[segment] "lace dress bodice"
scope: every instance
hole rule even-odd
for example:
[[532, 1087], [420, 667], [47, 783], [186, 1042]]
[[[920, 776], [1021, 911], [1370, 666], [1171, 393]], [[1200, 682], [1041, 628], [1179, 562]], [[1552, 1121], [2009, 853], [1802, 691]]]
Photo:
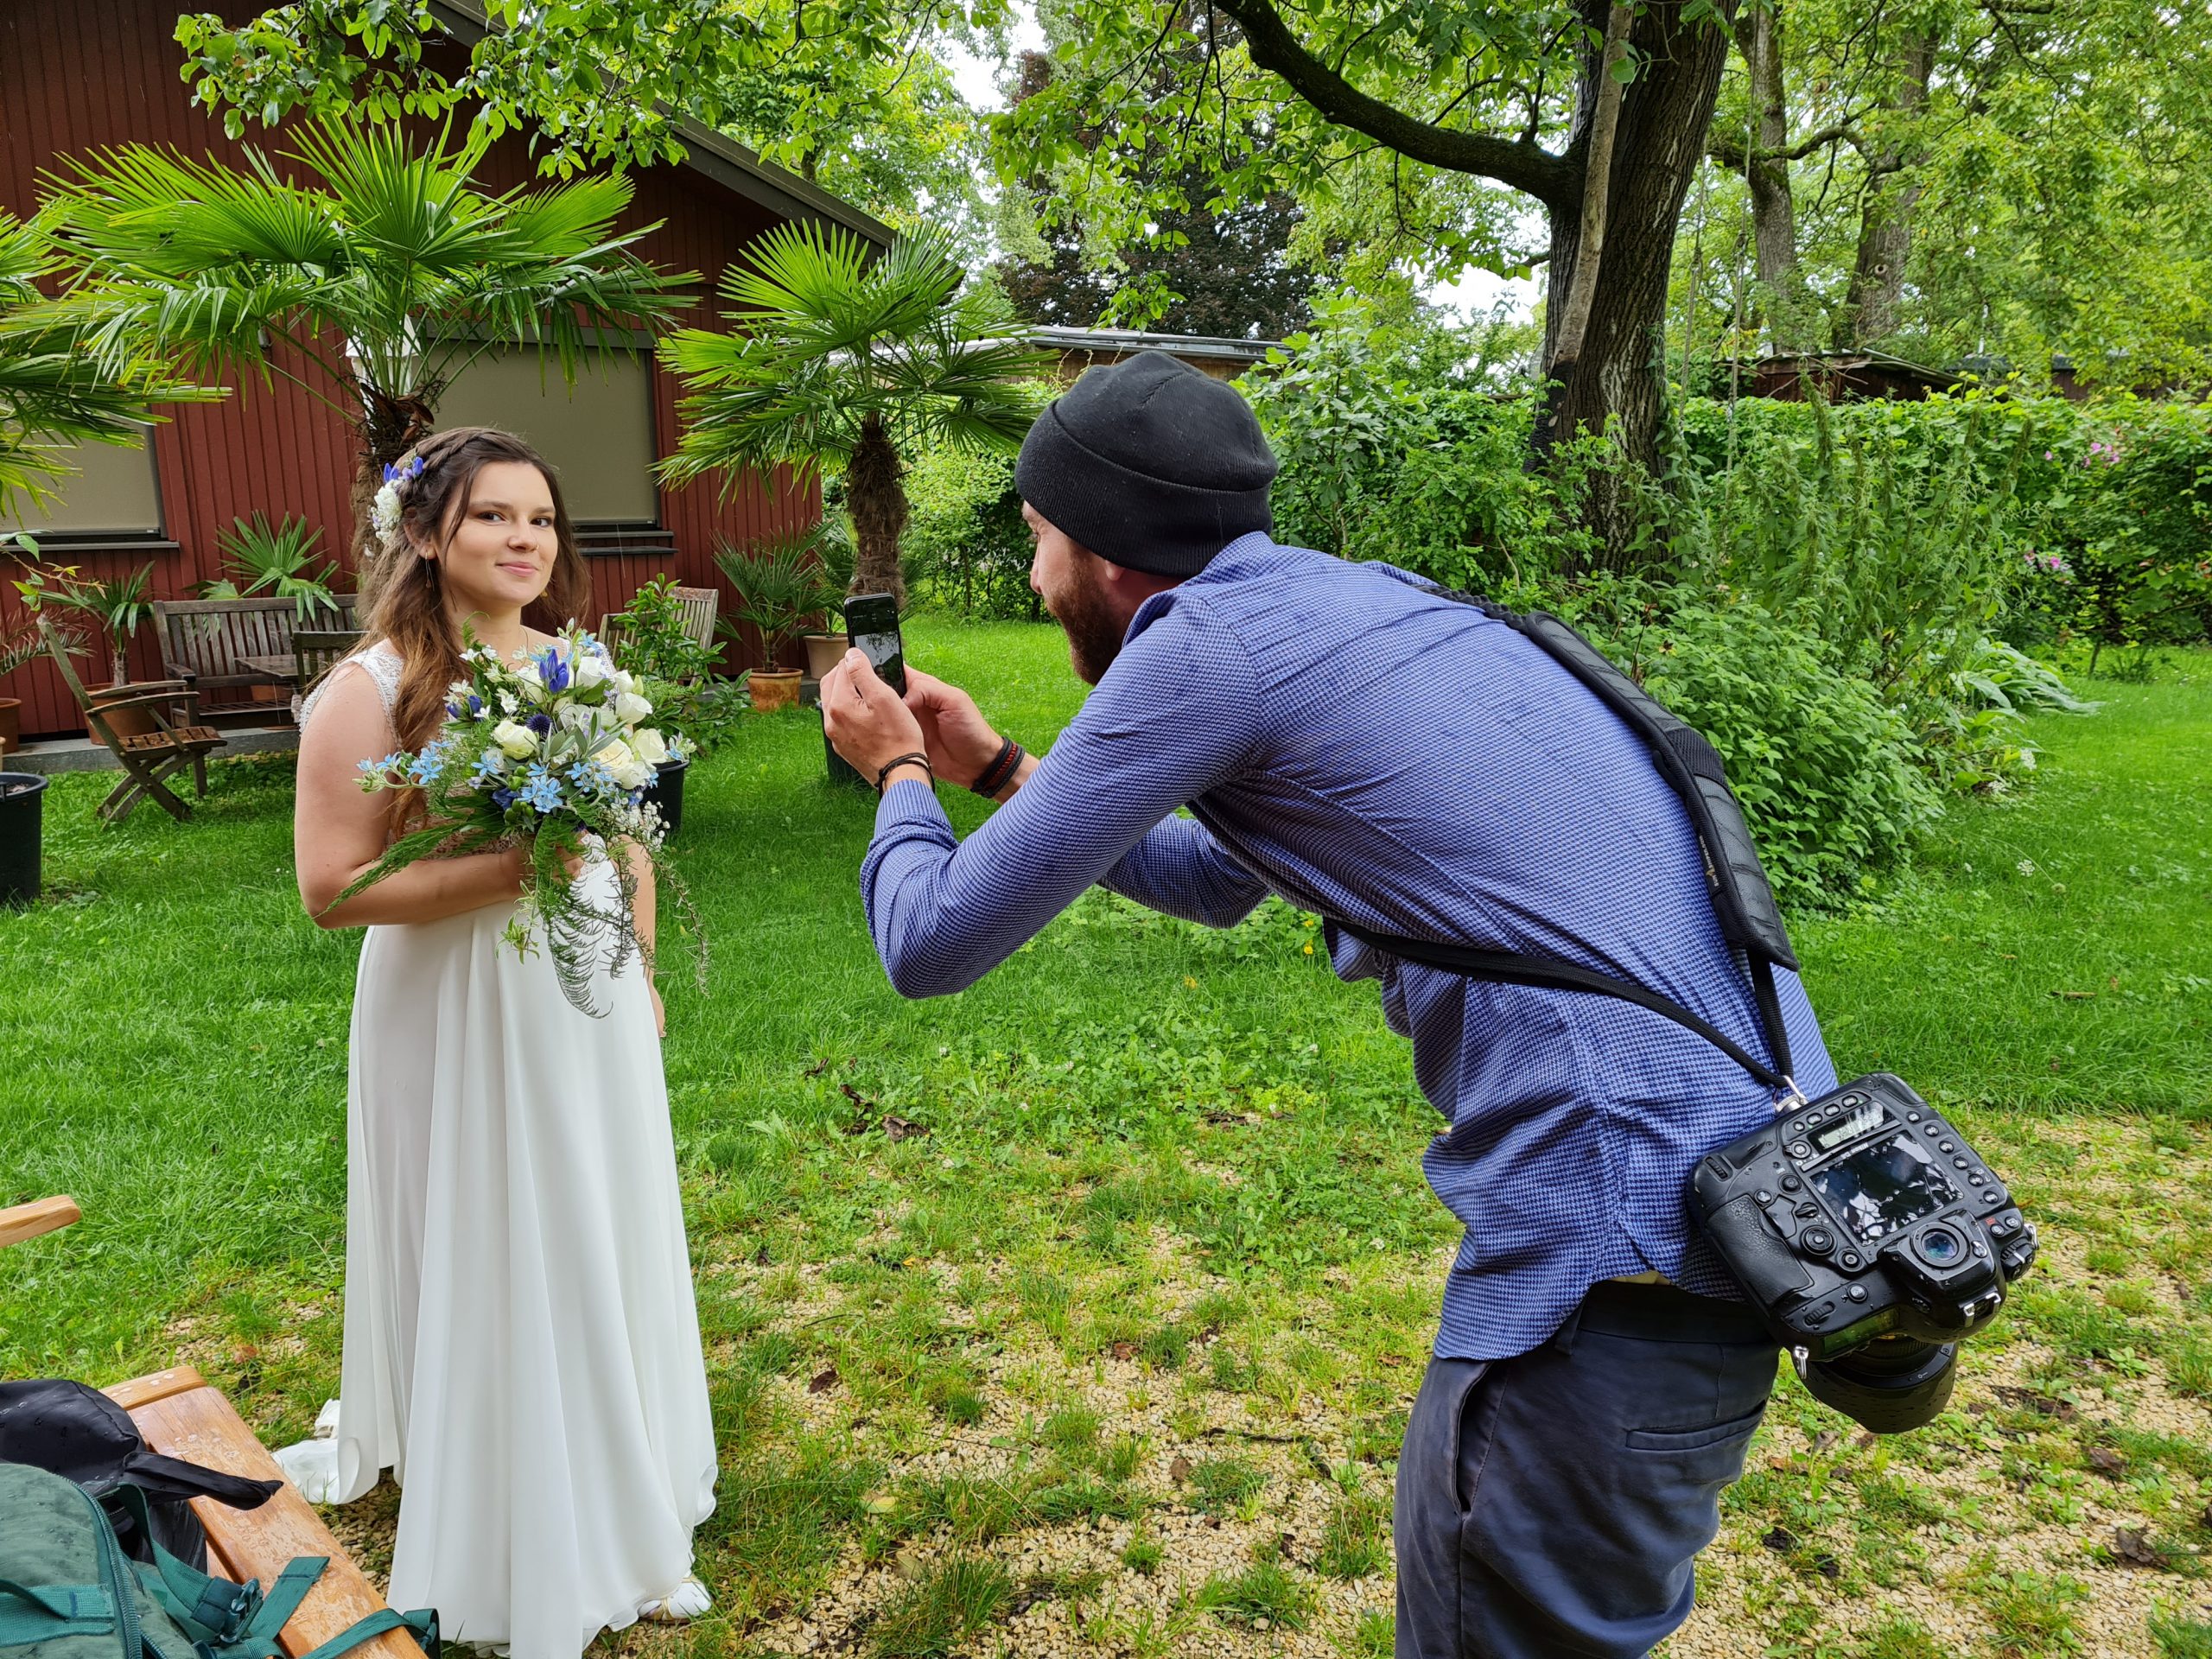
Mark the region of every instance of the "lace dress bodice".
[[340, 662], [303, 700], [296, 702], [296, 721], [303, 732], [310, 716], [328, 688], [350, 669], [358, 668], [367, 674], [377, 687], [382, 706], [388, 720], [394, 711], [404, 666], [399, 652], [386, 640], [379, 640]]

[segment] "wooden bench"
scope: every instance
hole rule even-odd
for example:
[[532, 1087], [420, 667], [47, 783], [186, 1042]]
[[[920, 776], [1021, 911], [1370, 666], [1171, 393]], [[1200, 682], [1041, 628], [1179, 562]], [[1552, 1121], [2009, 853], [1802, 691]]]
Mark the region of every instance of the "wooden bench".
[[[209, 1573], [239, 1583], [257, 1578], [266, 1588], [296, 1556], [327, 1557], [328, 1566], [279, 1636], [283, 1651], [296, 1659], [386, 1605], [296, 1489], [287, 1483], [262, 1506], [240, 1511], [206, 1497], [191, 1501], [207, 1536]], [[281, 1469], [225, 1396], [188, 1365], [118, 1384], [105, 1392], [126, 1409], [152, 1450], [223, 1471], [256, 1479], [283, 1479]], [[0, 1210], [0, 1248], [56, 1230], [79, 1219], [78, 1207], [66, 1197]], [[422, 1650], [405, 1631], [385, 1632], [353, 1650], [361, 1659], [422, 1659]]]
[[[271, 716], [289, 701], [293, 689], [287, 680], [247, 664], [245, 658], [286, 657], [293, 654], [293, 634], [299, 620], [296, 601], [283, 597], [233, 600], [161, 601], [151, 603], [165, 677], [183, 681], [200, 695], [203, 715], [211, 719], [246, 715]], [[312, 620], [324, 628], [353, 627], [357, 595], [335, 595], [340, 615], [337, 620], [319, 608]]]

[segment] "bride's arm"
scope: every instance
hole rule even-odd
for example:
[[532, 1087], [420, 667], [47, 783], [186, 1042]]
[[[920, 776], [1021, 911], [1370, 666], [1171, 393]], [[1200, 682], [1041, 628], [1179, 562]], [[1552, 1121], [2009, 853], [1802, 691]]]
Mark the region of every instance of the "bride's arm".
[[418, 861], [333, 907], [335, 897], [376, 862], [386, 846], [391, 797], [361, 791], [359, 762], [382, 756], [397, 747], [375, 685], [365, 671], [336, 674], [321, 694], [313, 719], [302, 734], [296, 791], [295, 845], [299, 890], [309, 915], [324, 928], [432, 921], [516, 898], [522, 891], [522, 855], [518, 849]]

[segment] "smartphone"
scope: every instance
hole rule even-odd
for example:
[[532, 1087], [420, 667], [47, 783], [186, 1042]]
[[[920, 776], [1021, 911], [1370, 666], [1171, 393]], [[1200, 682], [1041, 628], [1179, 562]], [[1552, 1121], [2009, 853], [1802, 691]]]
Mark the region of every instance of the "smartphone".
[[889, 593], [852, 596], [844, 601], [842, 611], [852, 645], [865, 653], [880, 677], [903, 698], [906, 687], [897, 599]]

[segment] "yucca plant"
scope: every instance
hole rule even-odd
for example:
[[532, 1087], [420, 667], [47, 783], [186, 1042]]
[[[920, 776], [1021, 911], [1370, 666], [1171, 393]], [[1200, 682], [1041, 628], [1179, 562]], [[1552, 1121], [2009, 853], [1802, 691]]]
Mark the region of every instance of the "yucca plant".
[[312, 626], [320, 613], [334, 618], [339, 609], [330, 580], [338, 573], [335, 563], [326, 560], [318, 569], [309, 570], [322, 532], [302, 518], [288, 517], [273, 526], [257, 511], [251, 519], [236, 518], [231, 530], [219, 534], [218, 547], [230, 565], [245, 579], [242, 586], [235, 575], [218, 578], [202, 585], [201, 597], [216, 600], [245, 598], [265, 591], [294, 602], [296, 619], [302, 626]]
[[111, 684], [118, 688], [128, 683], [127, 647], [131, 635], [150, 617], [150, 584], [154, 567], [149, 563], [126, 575], [111, 578], [86, 576], [77, 566], [57, 566], [22, 561], [28, 575], [12, 582], [26, 610], [35, 614], [51, 607], [86, 618], [109, 648]]
[[857, 234], [810, 221], [784, 225], [761, 238], [721, 281], [731, 331], [683, 329], [662, 342], [662, 359], [687, 382], [684, 437], [662, 471], [673, 482], [720, 472], [726, 491], [734, 491], [745, 473], [787, 466], [801, 482], [841, 467], [857, 546], [851, 591], [903, 593], [898, 550], [909, 511], [901, 456], [929, 443], [1002, 451], [1017, 448], [1043, 403], [1044, 356], [1026, 342], [1027, 328], [984, 289], [970, 285], [946, 238], [929, 232], [906, 237], [878, 259]]
[[655, 225], [616, 231], [632, 186], [618, 175], [490, 194], [471, 182], [491, 136], [485, 128], [457, 144], [448, 130], [425, 142], [396, 124], [340, 116], [300, 127], [279, 160], [249, 148], [244, 167], [136, 143], [67, 162], [41, 212], [73, 274], [69, 289], [40, 314], [54, 322], [83, 328], [103, 364], [117, 367], [152, 352], [192, 374], [290, 379], [338, 410], [358, 431], [360, 449], [353, 498], [357, 550], [368, 538], [368, 508], [386, 466], [432, 429], [440, 393], [478, 356], [501, 346], [533, 340], [550, 350], [568, 379], [610, 332], [661, 326], [685, 300], [674, 290], [694, 277], [664, 273], [630, 251]]

